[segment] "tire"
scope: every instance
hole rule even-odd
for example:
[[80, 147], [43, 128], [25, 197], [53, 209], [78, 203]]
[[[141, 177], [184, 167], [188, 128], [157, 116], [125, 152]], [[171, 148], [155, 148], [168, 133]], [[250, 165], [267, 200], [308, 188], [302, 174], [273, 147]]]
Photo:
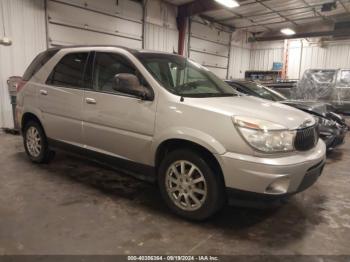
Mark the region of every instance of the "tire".
[[160, 164], [158, 171], [158, 182], [161, 194], [168, 207], [176, 214], [186, 219], [200, 221], [208, 218], [215, 214], [218, 210], [222, 208], [225, 202], [224, 184], [219, 171], [212, 167], [200, 153], [192, 150], [182, 149], [184, 150], [176, 150], [171, 152], [166, 155]]
[[[25, 125], [23, 135], [24, 145], [26, 153], [32, 162], [39, 163], [48, 163], [52, 155], [53, 155], [49, 149], [47, 139], [43, 129], [41, 125], [35, 121], [31, 120]], [[37, 141], [38, 142], [34, 142], [34, 140]]]

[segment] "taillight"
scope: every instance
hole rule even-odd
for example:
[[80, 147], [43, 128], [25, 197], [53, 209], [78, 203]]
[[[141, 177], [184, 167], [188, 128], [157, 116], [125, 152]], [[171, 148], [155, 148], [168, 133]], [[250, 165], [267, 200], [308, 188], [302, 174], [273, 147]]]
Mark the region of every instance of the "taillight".
[[24, 86], [27, 82], [28, 81], [20, 80], [17, 84], [16, 89], [17, 94]]

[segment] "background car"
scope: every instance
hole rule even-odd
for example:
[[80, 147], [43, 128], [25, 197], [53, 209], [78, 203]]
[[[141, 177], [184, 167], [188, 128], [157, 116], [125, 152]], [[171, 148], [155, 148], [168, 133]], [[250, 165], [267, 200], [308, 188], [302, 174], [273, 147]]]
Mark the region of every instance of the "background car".
[[238, 91], [242, 93], [286, 104], [297, 108], [313, 115], [318, 119], [319, 125], [320, 137], [326, 142], [327, 150], [331, 150], [343, 143], [348, 127], [343, 117], [338, 114], [334, 113], [334, 109], [332, 105], [325, 103], [314, 101], [290, 100], [278, 92], [253, 81], [239, 80], [229, 80], [225, 81]]

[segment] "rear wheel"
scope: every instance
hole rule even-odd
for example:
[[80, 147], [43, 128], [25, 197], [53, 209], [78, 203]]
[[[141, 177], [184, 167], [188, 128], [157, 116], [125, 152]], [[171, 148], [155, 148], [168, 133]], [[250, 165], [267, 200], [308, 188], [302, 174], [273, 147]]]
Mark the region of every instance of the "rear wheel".
[[187, 150], [176, 150], [168, 154], [161, 163], [158, 175], [160, 190], [167, 205], [177, 214], [183, 217], [194, 220], [203, 220], [211, 216], [223, 206], [224, 200], [224, 187], [220, 178], [220, 174], [209, 165], [208, 165], [203, 156], [195, 151]]
[[23, 135], [24, 143], [25, 150], [28, 156], [33, 162], [40, 163], [45, 163], [49, 161], [50, 157], [50, 151], [48, 147], [48, 144], [46, 136], [40, 124], [35, 121], [29, 121], [25, 126]]

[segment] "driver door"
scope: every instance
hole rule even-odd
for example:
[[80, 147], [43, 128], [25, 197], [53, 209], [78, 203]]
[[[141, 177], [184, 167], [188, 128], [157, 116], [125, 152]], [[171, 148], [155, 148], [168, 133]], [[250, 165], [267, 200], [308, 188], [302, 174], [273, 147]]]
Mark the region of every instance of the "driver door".
[[83, 137], [87, 148], [106, 154], [127, 160], [133, 161], [144, 164], [149, 164], [149, 154], [145, 153], [150, 151], [154, 130], [155, 116], [156, 109], [154, 101], [144, 101], [139, 98], [113, 89], [115, 75], [122, 73], [136, 74], [137, 70], [131, 62], [121, 54], [104, 52], [96, 52], [93, 67], [92, 78], [93, 90], [85, 90], [83, 112], [84, 112], [83, 133]]

